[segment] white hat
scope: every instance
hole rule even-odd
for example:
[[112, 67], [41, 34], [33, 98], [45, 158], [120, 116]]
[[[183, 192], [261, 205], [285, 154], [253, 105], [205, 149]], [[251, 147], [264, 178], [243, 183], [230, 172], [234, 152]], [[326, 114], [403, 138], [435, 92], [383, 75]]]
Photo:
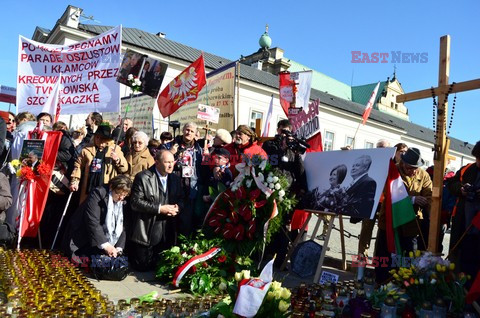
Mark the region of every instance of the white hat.
[[216, 132], [216, 136], [214, 137], [218, 137], [222, 142], [226, 144], [230, 144], [232, 142], [232, 138], [230, 134], [227, 130], [223, 129], [218, 129]]

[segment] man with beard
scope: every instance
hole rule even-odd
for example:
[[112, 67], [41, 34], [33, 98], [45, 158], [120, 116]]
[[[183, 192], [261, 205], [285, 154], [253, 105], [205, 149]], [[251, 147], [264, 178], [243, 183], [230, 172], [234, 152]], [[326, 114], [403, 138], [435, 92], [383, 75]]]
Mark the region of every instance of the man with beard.
[[179, 217], [178, 228], [180, 234], [188, 236], [196, 229], [201, 227], [203, 221], [202, 217], [204, 208], [202, 203], [202, 193], [203, 183], [205, 179], [205, 173], [202, 164], [203, 149], [195, 139], [198, 129], [195, 123], [191, 122], [184, 125], [182, 132], [184, 133], [176, 137], [172, 142], [161, 145], [161, 149], [166, 149], [171, 151], [175, 158], [175, 162], [174, 173], [181, 177], [181, 182], [184, 193], [184, 210]]

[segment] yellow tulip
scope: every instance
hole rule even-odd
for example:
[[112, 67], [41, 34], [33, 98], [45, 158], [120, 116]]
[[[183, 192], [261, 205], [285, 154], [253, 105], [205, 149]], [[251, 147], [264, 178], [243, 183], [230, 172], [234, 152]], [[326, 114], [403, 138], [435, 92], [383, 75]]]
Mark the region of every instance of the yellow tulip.
[[243, 275], [243, 278], [246, 279], [250, 279], [250, 270], [244, 270], [242, 271]]
[[454, 263], [450, 263], [449, 268], [452, 272], [455, 268], [455, 264]]
[[395, 279], [400, 281], [401, 280], [399, 275], [397, 274], [393, 274], [393, 276]]
[[283, 312], [287, 311], [290, 305], [289, 303], [283, 300], [282, 299], [279, 303], [278, 307], [279, 311], [283, 313]]
[[421, 253], [421, 251], [420, 250], [416, 250], [415, 252], [415, 256], [418, 257], [420, 257]]
[[408, 280], [409, 278], [409, 276], [407, 275], [403, 275], [403, 279]]
[[281, 291], [281, 298], [286, 299], [284, 300], [289, 300], [291, 295], [291, 293], [288, 288], [283, 288]]
[[236, 272], [234, 275], [235, 282], [236, 280], [237, 282], [241, 281], [243, 277], [243, 273], [241, 272]]
[[447, 268], [446, 266], [442, 266], [442, 272], [446, 272]]
[[442, 270], [442, 266], [441, 265], [437, 263], [435, 267], [438, 272], [441, 272]]
[[412, 251], [409, 252], [409, 257], [412, 258], [414, 257], [414, 255]]
[[269, 301], [273, 299], [274, 297], [274, 293], [271, 291], [269, 291], [266, 296], [267, 300]]
[[419, 280], [418, 279], [414, 279], [416, 280], [414, 281], [417, 286], [419, 284]]

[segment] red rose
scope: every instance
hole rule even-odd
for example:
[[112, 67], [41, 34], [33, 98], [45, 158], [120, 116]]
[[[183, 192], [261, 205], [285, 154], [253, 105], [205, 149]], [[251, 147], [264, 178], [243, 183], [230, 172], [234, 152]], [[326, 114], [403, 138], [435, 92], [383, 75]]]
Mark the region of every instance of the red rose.
[[189, 270], [188, 272], [192, 274], [196, 273], [197, 269], [195, 265], [193, 265]]
[[226, 261], [227, 257], [224, 255], [221, 256], [217, 258], [219, 259], [217, 259], [219, 263], [224, 263]]
[[203, 262], [202, 265], [202, 267], [207, 268], [208, 266], [209, 265], [205, 262]]
[[48, 175], [51, 171], [52, 170], [48, 164], [42, 163], [37, 167], [37, 172], [41, 175]]
[[216, 227], [214, 231], [214, 233], [219, 234], [221, 232], [222, 228], [219, 226], [220, 227]]
[[33, 180], [35, 178], [35, 174], [32, 169], [33, 168], [29, 167], [26, 166], [21, 168], [21, 175], [23, 179], [29, 180]]
[[234, 193], [236, 194], [236, 198], [239, 200], [246, 199], [246, 192], [244, 187], [242, 186]]
[[218, 218], [217, 217], [213, 217], [208, 221], [208, 225], [212, 227], [220, 226], [221, 225]]

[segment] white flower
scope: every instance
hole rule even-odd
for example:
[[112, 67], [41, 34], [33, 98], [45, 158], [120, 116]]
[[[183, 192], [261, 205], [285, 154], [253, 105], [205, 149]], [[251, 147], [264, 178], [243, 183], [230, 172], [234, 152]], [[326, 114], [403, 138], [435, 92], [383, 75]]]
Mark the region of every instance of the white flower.
[[243, 275], [243, 278], [246, 279], [250, 279], [250, 270], [244, 270], [242, 271]]
[[134, 85], [137, 86], [141, 86], [142, 83], [141, 82], [137, 77], [134, 81]]
[[278, 194], [281, 199], [284, 195], [285, 197], [285, 191], [284, 190], [280, 190], [278, 193]]
[[264, 175], [260, 172], [258, 175], [258, 179], [262, 182], [265, 180], [264, 177]]
[[273, 182], [273, 178], [270, 176], [268, 177], [267, 178], [267, 182], [272, 183]]
[[235, 281], [239, 282], [240, 281], [243, 279], [243, 272], [236, 272], [234, 275], [234, 277]]
[[280, 190], [281, 189], [281, 185], [278, 183], [277, 182], [274, 186], [274, 187], [276, 190]]
[[279, 178], [276, 176], [273, 177], [273, 181], [274, 183], [278, 182]]
[[188, 255], [185, 251], [183, 254], [182, 252], [182, 257], [184, 258], [188, 257]]
[[420, 284], [423, 284], [424, 282], [423, 278], [420, 278], [419, 281]]
[[132, 74], [129, 74], [127, 78], [128, 78], [129, 81], [133, 80], [134, 78]]
[[273, 177], [274, 176], [272, 172], [269, 172], [268, 176], [271, 177]]
[[246, 185], [249, 189], [251, 187], [253, 180], [251, 179], [246, 181]]
[[259, 168], [263, 171], [265, 169], [267, 162], [267, 160], [263, 160], [259, 166]]
[[433, 285], [437, 282], [436, 281], [435, 279], [432, 279], [430, 283]]
[[275, 185], [273, 183], [269, 183], [269, 187], [270, 189], [274, 189]]
[[236, 184], [235, 184], [233, 185], [232, 185], [231, 189], [232, 191], [236, 191], [238, 188]]

